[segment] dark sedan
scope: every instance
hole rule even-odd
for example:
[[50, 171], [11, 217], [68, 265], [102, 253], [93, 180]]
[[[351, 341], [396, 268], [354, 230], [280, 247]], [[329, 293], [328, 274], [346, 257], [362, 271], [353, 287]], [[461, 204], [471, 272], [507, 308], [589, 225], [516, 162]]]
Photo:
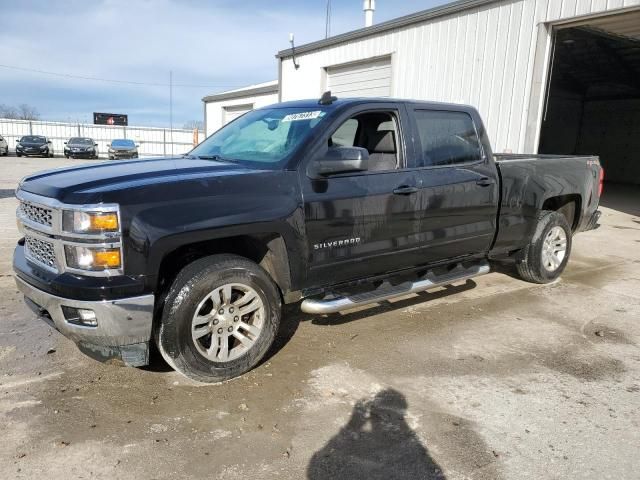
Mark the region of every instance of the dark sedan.
[[52, 142], [44, 136], [34, 135], [20, 137], [16, 146], [16, 155], [19, 157], [33, 155], [35, 156], [54, 157], [54, 151]]
[[138, 147], [134, 141], [126, 139], [113, 139], [109, 146], [108, 153], [108, 157], [110, 160], [121, 159], [132, 159], [138, 158]]
[[98, 155], [97, 148], [98, 144], [94, 142], [94, 140], [90, 138], [80, 137], [72, 137], [65, 143], [64, 154], [66, 158], [84, 158], [97, 159]]

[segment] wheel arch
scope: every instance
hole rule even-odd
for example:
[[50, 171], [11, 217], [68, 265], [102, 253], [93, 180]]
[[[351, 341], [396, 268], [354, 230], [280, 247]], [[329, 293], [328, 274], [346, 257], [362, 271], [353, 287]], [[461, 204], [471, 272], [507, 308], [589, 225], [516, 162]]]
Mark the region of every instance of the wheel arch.
[[235, 254], [257, 263], [269, 274], [278, 287], [285, 301], [291, 290], [291, 274], [287, 248], [283, 237], [277, 233], [263, 233], [255, 234], [238, 235], [184, 244], [166, 253], [160, 261], [156, 286], [156, 291], [160, 294], [168, 289], [179, 272], [188, 264], [205, 257], [216, 254]]
[[544, 210], [554, 211], [563, 214], [572, 230], [572, 233], [576, 231], [580, 223], [580, 213], [582, 210], [582, 197], [578, 194], [571, 194], [569, 195], [559, 195], [547, 198], [543, 204], [541, 210], [546, 211]]

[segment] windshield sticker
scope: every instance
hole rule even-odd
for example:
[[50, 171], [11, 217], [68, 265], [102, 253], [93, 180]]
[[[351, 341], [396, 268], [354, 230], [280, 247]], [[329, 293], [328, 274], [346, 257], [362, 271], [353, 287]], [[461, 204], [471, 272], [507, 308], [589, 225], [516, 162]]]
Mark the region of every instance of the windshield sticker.
[[309, 112], [304, 112], [293, 114], [286, 115], [282, 120], [282, 123], [297, 121], [311, 120], [316, 119], [324, 115], [324, 112], [320, 111], [313, 111]]

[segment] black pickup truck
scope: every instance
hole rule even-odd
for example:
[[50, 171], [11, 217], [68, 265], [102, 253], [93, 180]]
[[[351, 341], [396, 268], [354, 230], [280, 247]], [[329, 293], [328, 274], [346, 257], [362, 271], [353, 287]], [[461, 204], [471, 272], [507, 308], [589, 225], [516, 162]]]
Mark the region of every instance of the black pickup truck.
[[597, 157], [494, 155], [478, 112], [467, 106], [383, 99], [337, 99], [326, 94], [320, 100], [283, 103], [249, 112], [221, 129], [183, 157], [96, 164], [37, 173], [22, 180], [17, 190], [18, 220], [23, 236], [13, 254], [16, 283], [35, 312], [93, 357], [139, 367], [147, 363], [153, 341], [170, 366], [197, 381], [214, 382], [240, 375], [255, 366], [267, 352], [279, 328], [282, 304], [300, 302], [300, 309], [312, 315], [327, 314], [486, 274], [491, 262], [511, 262], [526, 281], [544, 283], [556, 280], [566, 266], [571, 249], [572, 234], [597, 227], [603, 173]]

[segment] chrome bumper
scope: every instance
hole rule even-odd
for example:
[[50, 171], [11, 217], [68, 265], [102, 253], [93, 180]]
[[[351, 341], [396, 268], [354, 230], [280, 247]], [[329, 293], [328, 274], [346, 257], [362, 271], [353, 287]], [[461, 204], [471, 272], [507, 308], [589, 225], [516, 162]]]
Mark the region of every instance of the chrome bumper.
[[[95, 301], [80, 301], [55, 296], [38, 289], [15, 276], [17, 287], [24, 295], [28, 305], [45, 321], [76, 343], [85, 354], [102, 361], [118, 359], [130, 366], [139, 366], [148, 364], [148, 345], [151, 338], [154, 306], [154, 295], [149, 295], [115, 300]], [[97, 327], [92, 327], [73, 324], [67, 321], [62, 310], [62, 306], [93, 310], [97, 319]]]

